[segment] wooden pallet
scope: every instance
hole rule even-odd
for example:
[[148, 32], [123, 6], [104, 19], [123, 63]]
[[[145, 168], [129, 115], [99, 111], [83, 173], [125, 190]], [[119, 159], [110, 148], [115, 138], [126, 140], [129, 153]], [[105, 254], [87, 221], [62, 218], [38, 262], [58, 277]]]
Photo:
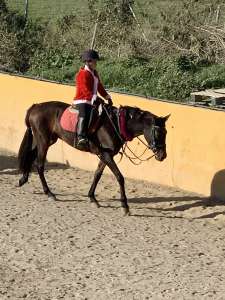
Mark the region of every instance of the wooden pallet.
[[225, 107], [225, 89], [211, 89], [207, 90], [196, 92], [191, 93], [191, 98], [190, 102], [193, 104], [201, 105], [206, 106], [217, 106], [215, 107], [221, 106]]

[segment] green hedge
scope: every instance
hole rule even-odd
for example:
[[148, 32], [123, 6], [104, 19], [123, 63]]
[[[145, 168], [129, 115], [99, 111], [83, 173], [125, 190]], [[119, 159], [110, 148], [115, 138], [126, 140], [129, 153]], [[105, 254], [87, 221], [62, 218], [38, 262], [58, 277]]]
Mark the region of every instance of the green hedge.
[[[168, 16], [162, 14], [162, 20], [157, 25], [157, 34], [152, 41], [145, 42], [140, 38], [140, 34], [136, 35], [135, 26], [132, 16], [124, 3], [134, 4], [134, 0], [121, 1], [111, 1], [107, 0], [102, 8], [99, 27], [100, 31], [96, 38], [101, 54], [106, 55], [99, 63], [98, 70], [104, 84], [109, 89], [133, 93], [145, 96], [161, 98], [179, 101], [188, 101], [191, 91], [209, 88], [219, 88], [224, 86], [225, 80], [224, 47], [208, 44], [208, 38], [198, 32], [193, 36], [189, 29], [199, 23], [198, 13], [207, 14], [207, 9], [193, 0], [189, 1], [185, 0], [182, 6], [175, 1], [173, 10], [167, 12]], [[60, 19], [53, 26], [38, 20], [30, 20], [27, 24], [23, 16], [7, 7], [5, 0], [0, 0], [0, 34], [4, 39], [0, 46], [0, 66], [25, 74], [66, 83], [74, 83], [74, 76], [81, 66], [79, 55], [81, 51], [89, 45], [94, 18], [87, 23], [84, 22], [83, 16], [71, 14]], [[170, 34], [186, 51], [176, 51], [165, 43], [164, 38]], [[95, 14], [96, 6], [89, 6], [89, 10]], [[178, 21], [184, 33], [180, 36], [180, 28], [176, 26]], [[193, 15], [192, 4], [199, 9]], [[118, 34], [120, 28], [123, 28], [122, 33]], [[98, 2], [92, 0], [93, 4]], [[176, 11], [175, 16], [172, 11]], [[211, 57], [206, 53], [211, 53]]]
[[[224, 87], [225, 81], [225, 65], [205, 65], [200, 63], [188, 62], [188, 58], [182, 57], [176, 57], [172, 58], [160, 58], [149, 60], [137, 59], [115, 60], [105, 59], [99, 62], [98, 69], [103, 82], [108, 89], [133, 93], [145, 96], [181, 101], [186, 101], [189, 97], [192, 91], [210, 88], [217, 88]], [[79, 69], [82, 64], [79, 60], [71, 61], [67, 65], [63, 59], [60, 63], [56, 55], [55, 60], [51, 58], [51, 63], [47, 64], [43, 59], [43, 65], [34, 69], [27, 74], [31, 75], [67, 83], [73, 83], [75, 74]]]

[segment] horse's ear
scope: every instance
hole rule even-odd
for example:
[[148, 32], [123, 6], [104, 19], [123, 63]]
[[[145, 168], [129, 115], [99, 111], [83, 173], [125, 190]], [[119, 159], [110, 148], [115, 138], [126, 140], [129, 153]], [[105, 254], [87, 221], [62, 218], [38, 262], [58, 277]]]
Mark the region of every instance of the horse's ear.
[[139, 113], [139, 109], [135, 107], [132, 107], [129, 112], [129, 116], [131, 120], [132, 119], [136, 118], [137, 114], [138, 111]]
[[163, 118], [165, 121], [166, 122], [169, 118], [171, 115], [171, 114], [166, 115], [168, 116], [163, 117]]

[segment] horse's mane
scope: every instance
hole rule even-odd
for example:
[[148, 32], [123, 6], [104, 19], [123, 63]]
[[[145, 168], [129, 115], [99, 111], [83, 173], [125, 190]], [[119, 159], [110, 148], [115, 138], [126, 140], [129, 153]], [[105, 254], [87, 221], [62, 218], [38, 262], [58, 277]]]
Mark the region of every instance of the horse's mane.
[[137, 116], [145, 118], [157, 118], [157, 116], [150, 112], [145, 110], [143, 110], [138, 107], [134, 106], [135, 107], [129, 106], [123, 106], [123, 108], [127, 110], [127, 111], [131, 116], [133, 118], [137, 117]]

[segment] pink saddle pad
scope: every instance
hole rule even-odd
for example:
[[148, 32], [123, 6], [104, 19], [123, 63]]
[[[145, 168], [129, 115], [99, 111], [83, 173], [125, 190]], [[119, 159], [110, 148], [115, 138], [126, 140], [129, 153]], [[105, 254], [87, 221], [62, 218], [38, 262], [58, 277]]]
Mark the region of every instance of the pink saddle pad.
[[70, 107], [68, 107], [63, 113], [60, 120], [60, 124], [63, 129], [67, 131], [74, 132], [76, 131], [76, 129], [78, 118], [78, 111]]

